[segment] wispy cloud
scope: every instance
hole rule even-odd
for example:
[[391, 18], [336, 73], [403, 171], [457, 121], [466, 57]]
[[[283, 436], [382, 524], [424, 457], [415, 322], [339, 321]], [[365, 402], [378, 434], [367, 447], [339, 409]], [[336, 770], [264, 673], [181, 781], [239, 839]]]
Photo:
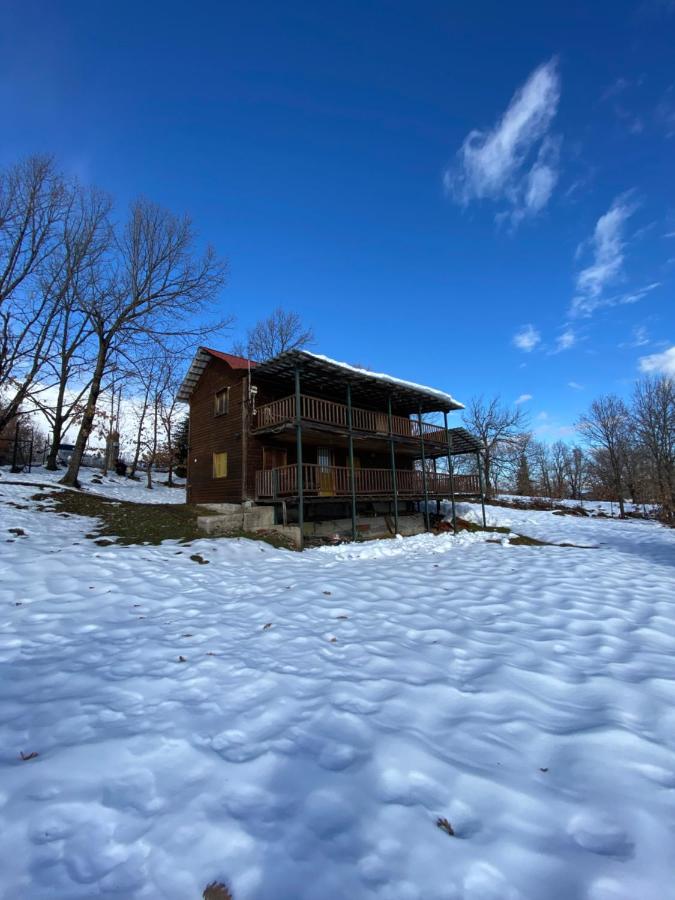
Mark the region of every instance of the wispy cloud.
[[642, 357], [639, 360], [639, 367], [642, 372], [646, 374], [661, 374], [675, 378], [675, 346], [672, 346], [663, 352]]
[[615, 199], [610, 209], [598, 219], [592, 237], [577, 249], [577, 258], [582, 257], [590, 249], [592, 258], [589, 264], [580, 271], [576, 278], [576, 291], [571, 306], [571, 314], [590, 316], [597, 308], [635, 303], [660, 286], [660, 282], [653, 282], [636, 289], [616, 292], [616, 287], [625, 282], [626, 224], [637, 208], [630, 192]]
[[629, 341], [623, 342], [619, 344], [619, 348], [635, 348], [645, 346], [650, 343], [650, 340], [647, 328], [644, 326], [636, 326], [632, 332], [632, 339]]
[[561, 352], [569, 349], [575, 345], [577, 341], [576, 334], [573, 329], [568, 328], [559, 335], [556, 341], [555, 352]]
[[526, 393], [522, 394], [514, 401], [515, 405], [520, 405], [533, 399], [533, 395]]
[[584, 389], [583, 385], [582, 385], [577, 382], [573, 381], [569, 381], [568, 384], [569, 387], [575, 390], [582, 390]]
[[513, 96], [505, 112], [491, 130], [473, 130], [466, 137], [457, 155], [457, 162], [444, 173], [444, 185], [457, 201], [465, 205], [474, 200], [487, 199], [506, 202], [509, 208], [507, 215], [515, 225], [524, 218], [535, 215], [547, 205], [558, 178], [560, 140], [550, 134], [550, 128], [557, 111], [560, 95], [560, 79], [556, 60], [552, 59], [534, 70], [525, 83]]
[[657, 105], [655, 113], [657, 123], [665, 133], [666, 137], [671, 138], [675, 137], [675, 88], [671, 85]]
[[573, 312], [590, 314], [598, 307], [604, 305], [604, 293], [607, 287], [621, 280], [625, 276], [623, 271], [625, 242], [624, 237], [625, 223], [635, 210], [635, 204], [625, 195], [616, 199], [608, 211], [598, 219], [591, 242], [593, 257], [592, 262], [578, 273], [576, 281], [576, 294], [572, 306]]
[[530, 352], [541, 342], [541, 336], [538, 330], [531, 324], [522, 327], [513, 337], [513, 344], [519, 349], [525, 352]]

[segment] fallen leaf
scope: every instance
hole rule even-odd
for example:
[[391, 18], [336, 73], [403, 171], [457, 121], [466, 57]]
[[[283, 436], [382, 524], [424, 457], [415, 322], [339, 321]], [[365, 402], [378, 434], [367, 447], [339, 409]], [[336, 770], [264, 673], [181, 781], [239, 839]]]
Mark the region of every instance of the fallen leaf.
[[447, 819], [443, 817], [439, 817], [436, 821], [436, 826], [450, 836], [455, 836], [455, 832], [451, 825]]

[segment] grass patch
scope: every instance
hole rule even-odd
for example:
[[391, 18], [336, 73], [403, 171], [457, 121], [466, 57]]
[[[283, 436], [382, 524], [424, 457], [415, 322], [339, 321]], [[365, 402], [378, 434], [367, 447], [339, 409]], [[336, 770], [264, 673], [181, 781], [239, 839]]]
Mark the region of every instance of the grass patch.
[[[175, 540], [189, 542], [199, 539], [215, 540], [216, 536], [208, 535], [197, 526], [198, 517], [212, 514], [210, 510], [202, 507], [185, 504], [144, 504], [107, 498], [99, 495], [73, 490], [58, 490], [35, 494], [31, 499], [42, 502], [41, 510], [54, 513], [89, 517], [97, 520], [97, 526], [86, 536], [100, 546], [108, 546], [114, 543], [123, 545], [150, 544], [156, 545], [165, 540]], [[260, 540], [277, 547], [290, 547], [286, 536], [275, 533], [252, 533], [239, 530], [225, 536]]]
[[133, 544], [157, 544], [166, 539], [189, 541], [206, 536], [197, 528], [197, 516], [208, 514], [208, 510], [182, 504], [142, 504], [113, 499], [78, 491], [68, 490], [36, 494], [32, 499], [49, 503], [42, 510], [94, 518], [99, 521], [93, 532], [86, 535], [104, 547], [106, 543]]
[[553, 543], [530, 537], [530, 536], [518, 534], [508, 540], [510, 544], [516, 546], [560, 546]]
[[[510, 528], [502, 526], [486, 526], [485, 528], [481, 525], [471, 521], [457, 517], [456, 522], [457, 531], [480, 532], [488, 532], [508, 534], [510, 533]], [[452, 530], [452, 525], [448, 522], [448, 530]]]

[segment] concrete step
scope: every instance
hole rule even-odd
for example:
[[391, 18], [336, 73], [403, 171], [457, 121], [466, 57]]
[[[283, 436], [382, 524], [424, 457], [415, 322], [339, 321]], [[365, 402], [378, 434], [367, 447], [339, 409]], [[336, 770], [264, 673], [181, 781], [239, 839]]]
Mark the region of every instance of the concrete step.
[[225, 534], [237, 531], [252, 531], [259, 529], [271, 528], [274, 524], [274, 508], [270, 506], [254, 506], [230, 504], [209, 504], [206, 508], [213, 509], [215, 514], [197, 517], [197, 526], [207, 534]]

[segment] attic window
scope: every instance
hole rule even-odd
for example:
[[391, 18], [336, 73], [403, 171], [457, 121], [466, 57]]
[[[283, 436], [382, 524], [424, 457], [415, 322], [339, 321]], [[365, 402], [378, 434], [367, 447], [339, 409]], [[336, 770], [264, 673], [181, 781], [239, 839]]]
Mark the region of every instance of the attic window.
[[226, 415], [229, 410], [229, 387], [215, 393], [214, 398], [214, 416]]

